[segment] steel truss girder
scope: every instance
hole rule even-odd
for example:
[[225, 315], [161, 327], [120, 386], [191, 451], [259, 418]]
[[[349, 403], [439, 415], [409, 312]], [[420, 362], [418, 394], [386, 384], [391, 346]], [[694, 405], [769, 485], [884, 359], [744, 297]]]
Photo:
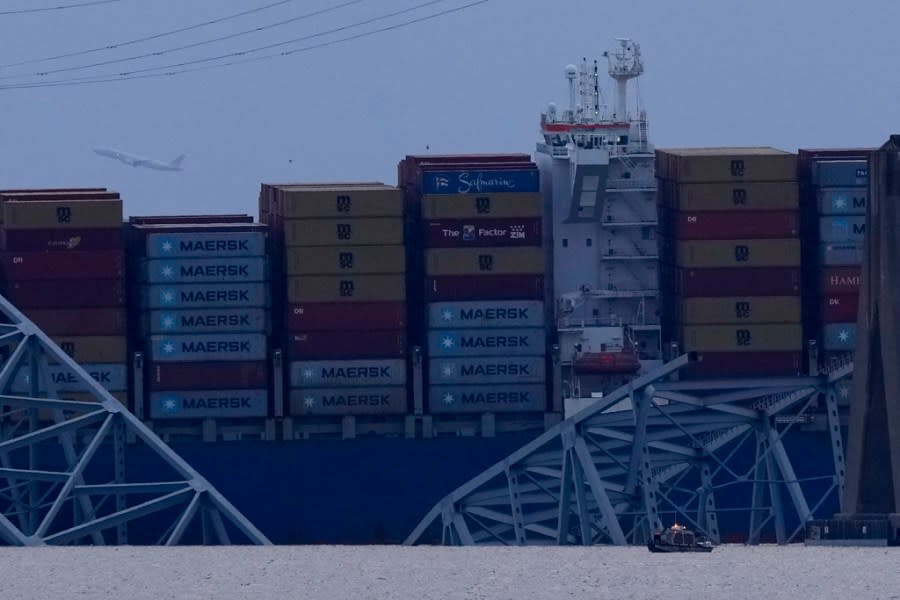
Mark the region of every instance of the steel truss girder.
[[[645, 543], [652, 531], [674, 519], [688, 524], [719, 542], [719, 513], [747, 514], [746, 539], [757, 543], [765, 531], [773, 531], [780, 543], [790, 542], [800, 530], [787, 531], [787, 518], [806, 522], [834, 491], [844, 475], [830, 472], [797, 480], [791, 456], [782, 440], [807, 418], [817, 399], [828, 396], [828, 408], [834, 407], [835, 386], [852, 373], [852, 368], [811, 377], [685, 381], [674, 380], [672, 375], [690, 361], [686, 354], [633, 381], [562, 422], [446, 496], [423, 519], [404, 541], [407, 545], [428, 542], [439, 524], [443, 527], [442, 543], [452, 545], [487, 544], [542, 544]], [[803, 484], [820, 479], [834, 482], [824, 496], [809, 497]], [[833, 448], [841, 448], [839, 427], [829, 427]], [[627, 397], [633, 410], [606, 412]], [[750, 453], [750, 468], [736, 458], [741, 453]], [[836, 423], [836, 414], [828, 414], [829, 424]], [[736, 485], [740, 493], [725, 494]]]
[[[232, 543], [229, 528], [243, 543], [270, 544], [266, 537], [258, 530], [206, 480], [172, 450], [31, 322], [4, 298], [0, 297], [0, 316], [10, 323], [0, 324], [0, 514], [0, 539], [7, 544], [25, 546], [60, 544], [125, 544], [138, 521], [152, 515], [154, 527], [172, 523], [158, 542], [170, 545], [182, 542], [189, 530], [202, 529], [204, 542]], [[148, 480], [145, 473], [128, 472], [129, 435], [150, 449], [163, 470], [172, 473], [165, 481]], [[90, 401], [67, 401], [51, 373], [51, 364], [55, 372], [63, 371], [66, 385], [75, 384]]]

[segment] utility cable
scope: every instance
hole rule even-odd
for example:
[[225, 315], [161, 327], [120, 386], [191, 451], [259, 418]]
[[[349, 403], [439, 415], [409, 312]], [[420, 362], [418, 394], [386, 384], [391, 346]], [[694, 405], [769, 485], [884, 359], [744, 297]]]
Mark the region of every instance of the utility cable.
[[122, 1], [120, 0], [92, 0], [73, 4], [61, 5], [46, 7], [0, 11], [0, 16], [15, 15], [64, 10], [75, 8], [87, 7], [112, 3]]

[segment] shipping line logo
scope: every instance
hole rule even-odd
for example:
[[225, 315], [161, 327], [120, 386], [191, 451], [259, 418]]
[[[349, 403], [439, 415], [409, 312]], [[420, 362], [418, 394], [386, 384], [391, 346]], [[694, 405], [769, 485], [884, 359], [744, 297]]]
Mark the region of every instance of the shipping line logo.
[[160, 267], [160, 276], [164, 279], [173, 280], [177, 274], [184, 278], [199, 278], [203, 277], [230, 278], [250, 278], [249, 265], [227, 264], [193, 265], [181, 265], [177, 270], [173, 265], [164, 263]]
[[[460, 172], [456, 178], [455, 185], [456, 193], [479, 193], [491, 191], [515, 191], [517, 188], [517, 183], [515, 179], [498, 174], [494, 175], [490, 175], [480, 172]], [[451, 178], [439, 175], [435, 177], [435, 187], [439, 190], [448, 190], [453, 188]]]
[[448, 406], [461, 405], [479, 405], [488, 404], [521, 405], [529, 404], [532, 402], [531, 393], [527, 391], [510, 391], [508, 392], [468, 392], [460, 393], [446, 392], [441, 399], [444, 405]]
[[159, 292], [159, 300], [162, 305], [166, 306], [170, 306], [175, 304], [179, 301], [186, 304], [195, 303], [203, 303], [224, 302], [234, 303], [239, 302], [250, 302], [250, 292], [246, 289], [216, 290], [215, 289], [183, 291], [179, 292], [172, 288], [162, 288]]
[[310, 409], [315, 408], [318, 404], [323, 408], [357, 406], [390, 406], [391, 394], [324, 394], [319, 398], [310, 394], [304, 395], [303, 404], [305, 408]]
[[518, 335], [465, 336], [459, 336], [458, 340], [452, 335], [447, 334], [441, 337], [439, 344], [443, 350], [452, 350], [457, 347], [464, 348], [526, 348], [531, 346], [528, 336]]
[[82, 236], [72, 236], [68, 238], [63, 240], [53, 240], [48, 242], [47, 247], [50, 248], [59, 248], [61, 247], [66, 249], [71, 250], [75, 249], [80, 246], [82, 240]]
[[214, 239], [204, 240], [180, 240], [177, 242], [169, 238], [164, 238], [160, 240], [159, 245], [161, 252], [165, 254], [170, 254], [177, 250], [182, 253], [215, 252], [220, 252], [224, 251], [235, 252], [239, 251], [246, 252], [250, 252], [249, 240], [245, 239], [241, 240]]
[[165, 339], [160, 341], [159, 347], [162, 354], [166, 356], [174, 356], [178, 354], [228, 353], [244, 353], [248, 354], [252, 352], [252, 348], [249, 341], [232, 340], [182, 341], [180, 343]]
[[165, 395], [161, 400], [161, 407], [164, 414], [169, 415], [173, 415], [185, 410], [221, 410], [252, 409], [253, 399], [246, 396], [222, 396], [200, 397], [181, 397], [174, 395]]

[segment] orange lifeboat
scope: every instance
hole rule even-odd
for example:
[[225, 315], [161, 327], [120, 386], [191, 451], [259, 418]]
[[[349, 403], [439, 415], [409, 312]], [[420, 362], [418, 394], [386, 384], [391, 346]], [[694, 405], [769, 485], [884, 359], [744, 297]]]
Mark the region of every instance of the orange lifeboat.
[[640, 369], [640, 363], [635, 353], [631, 349], [611, 352], [587, 352], [575, 359], [573, 365], [575, 373], [583, 375], [600, 374], [634, 374]]

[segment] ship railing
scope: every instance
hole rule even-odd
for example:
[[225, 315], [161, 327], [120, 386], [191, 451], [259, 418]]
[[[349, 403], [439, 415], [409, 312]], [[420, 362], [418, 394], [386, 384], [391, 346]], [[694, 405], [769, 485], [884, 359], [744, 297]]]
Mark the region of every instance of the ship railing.
[[608, 179], [606, 188], [608, 191], [644, 189], [648, 191], [656, 191], [657, 187], [655, 182], [651, 182], [638, 179], [629, 179], [620, 178], [616, 179]]
[[841, 354], [831, 356], [826, 360], [821, 361], [819, 366], [820, 370], [823, 374], [827, 375], [853, 365], [853, 353], [849, 352], [846, 352]]

